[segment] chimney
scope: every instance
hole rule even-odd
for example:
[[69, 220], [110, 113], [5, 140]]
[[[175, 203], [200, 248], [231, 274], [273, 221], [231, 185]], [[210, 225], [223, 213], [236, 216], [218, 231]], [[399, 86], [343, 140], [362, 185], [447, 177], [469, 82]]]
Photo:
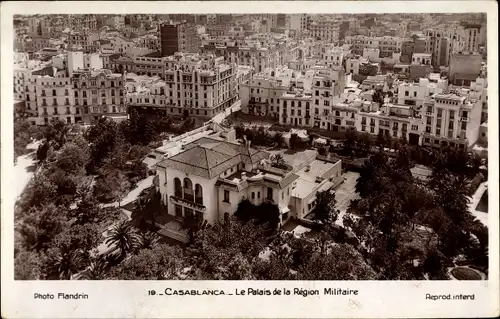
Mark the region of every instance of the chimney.
[[241, 174], [241, 178], [242, 180], [246, 180], [247, 179], [246, 174], [246, 172], [242, 172]]

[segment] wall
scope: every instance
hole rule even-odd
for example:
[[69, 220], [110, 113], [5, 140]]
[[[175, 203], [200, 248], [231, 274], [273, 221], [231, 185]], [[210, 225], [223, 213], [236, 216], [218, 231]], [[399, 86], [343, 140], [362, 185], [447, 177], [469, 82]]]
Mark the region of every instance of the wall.
[[471, 78], [477, 78], [480, 74], [482, 58], [481, 54], [460, 54], [452, 54], [450, 59], [449, 74], [450, 79], [452, 83], [456, 80], [464, 77]]
[[167, 182], [165, 186], [164, 168], [158, 167], [158, 174], [160, 177], [160, 191], [162, 195], [162, 198], [168, 206], [168, 213], [173, 216], [175, 216], [175, 206], [170, 200], [170, 196], [174, 195], [174, 180], [176, 177], [180, 179], [183, 187], [183, 181], [185, 177], [188, 177], [191, 181], [193, 185], [193, 191], [196, 184], [200, 184], [203, 189], [203, 204], [206, 208], [204, 214], [204, 219], [211, 223], [213, 223], [218, 220], [217, 190], [215, 187], [215, 182], [217, 181], [217, 177], [210, 180], [191, 174], [187, 174], [183, 172], [169, 168], [167, 170]]

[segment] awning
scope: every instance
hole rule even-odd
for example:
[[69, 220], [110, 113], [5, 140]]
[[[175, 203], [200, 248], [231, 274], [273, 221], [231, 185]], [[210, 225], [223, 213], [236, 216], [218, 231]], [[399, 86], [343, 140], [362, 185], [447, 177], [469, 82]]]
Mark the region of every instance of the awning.
[[284, 214], [290, 211], [291, 210], [287, 207], [289, 206], [279, 206], [281, 214]]

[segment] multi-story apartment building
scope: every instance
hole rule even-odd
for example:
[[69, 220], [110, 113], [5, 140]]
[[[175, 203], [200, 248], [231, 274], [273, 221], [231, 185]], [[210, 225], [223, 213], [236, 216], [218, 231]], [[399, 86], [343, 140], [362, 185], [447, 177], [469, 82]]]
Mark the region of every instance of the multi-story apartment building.
[[382, 37], [374, 37], [362, 35], [356, 35], [352, 36], [345, 36], [345, 44], [351, 45], [351, 50], [353, 54], [363, 55], [365, 49], [378, 49], [379, 55], [378, 57], [382, 58], [387, 57], [391, 57], [395, 53], [400, 53], [402, 49], [404, 39], [399, 37], [384, 36]]
[[322, 58], [325, 62], [327, 66], [341, 67], [343, 64], [345, 53], [346, 53], [342, 47], [336, 47], [329, 49], [324, 53], [323, 54]]
[[420, 78], [418, 83], [406, 82], [400, 83], [397, 87], [395, 93], [397, 97], [397, 104], [402, 105], [414, 106], [418, 109], [423, 106], [424, 102], [432, 95], [448, 90], [448, 85], [447, 80], [441, 79], [438, 80], [437, 83], [431, 83], [428, 79]]
[[465, 52], [474, 53], [479, 52], [479, 45], [481, 41], [481, 32], [482, 26], [479, 24], [467, 24], [464, 26], [465, 36], [465, 45], [464, 50]]
[[81, 32], [72, 32], [67, 35], [68, 49], [71, 50], [89, 52], [98, 52], [98, 44], [95, 42], [99, 40], [99, 33], [91, 33], [87, 31], [83, 31]]
[[306, 73], [304, 81], [304, 86], [294, 92], [290, 90], [280, 98], [279, 122], [280, 124], [300, 126], [312, 126], [324, 128], [322, 120], [322, 116], [328, 116], [331, 111], [333, 97], [338, 96], [343, 92], [345, 85], [345, 73], [342, 68], [333, 69], [325, 67], [315, 67]]
[[356, 121], [356, 126], [359, 131], [368, 133], [374, 135], [382, 134], [397, 139], [406, 139], [411, 145], [420, 145], [422, 142], [421, 134], [422, 124], [421, 116], [416, 112], [412, 106], [387, 104], [380, 107], [375, 103], [365, 103], [361, 103]]
[[204, 118], [211, 118], [224, 110], [235, 102], [237, 94], [237, 68], [235, 64], [225, 64], [223, 58], [208, 55], [188, 54], [179, 53], [174, 56], [163, 58], [163, 67], [165, 71], [164, 82], [160, 82], [154, 85], [146, 92], [134, 94], [128, 98], [129, 107], [149, 108], [158, 111], [163, 114], [181, 116], [192, 116]]
[[27, 99], [31, 105], [31, 99], [35, 101], [36, 108], [37, 112], [33, 118], [37, 125], [48, 125], [52, 119], [58, 119], [68, 123], [76, 123], [75, 118], [76, 113], [75, 108], [72, 102], [73, 98], [73, 91], [71, 88], [71, 82], [69, 77], [61, 77], [35, 76], [28, 86]]
[[309, 35], [316, 39], [330, 42], [331, 43], [337, 43], [339, 40], [339, 35], [340, 31], [338, 22], [331, 20], [326, 20], [322, 19], [320, 20], [311, 22], [309, 25]]
[[464, 33], [461, 28], [435, 28], [423, 30], [426, 37], [426, 53], [432, 53], [432, 65], [435, 67], [444, 66], [448, 66], [450, 62], [450, 55], [455, 52], [462, 52], [465, 48]]
[[424, 120], [425, 129], [423, 133], [423, 145], [430, 146], [448, 146], [463, 148], [473, 145], [477, 141], [481, 122], [482, 105], [481, 101], [471, 101], [465, 96], [461, 96], [453, 93], [447, 94], [441, 93], [433, 96], [433, 98], [424, 104], [425, 115]]
[[488, 87], [487, 78], [485, 77], [480, 77], [470, 84], [470, 98], [473, 100], [477, 100], [481, 101], [482, 105], [481, 123], [487, 122], [488, 118], [488, 90], [487, 85]]
[[159, 26], [160, 40], [160, 48], [161, 56], [173, 56], [176, 52], [195, 53], [199, 52], [201, 44], [200, 38], [197, 33], [196, 26], [185, 21], [183, 22], [171, 22], [167, 24], [163, 24]]
[[280, 107], [280, 97], [289, 90], [291, 86], [298, 86], [302, 76], [299, 72], [283, 67], [269, 68], [259, 73], [254, 74], [249, 81], [240, 85], [241, 108], [243, 112], [248, 114], [273, 117], [277, 119]]
[[380, 58], [387, 57], [392, 57], [393, 53], [401, 53], [402, 46], [403, 42], [403, 38], [397, 37], [387, 36], [383, 36], [377, 39], [379, 44], [378, 48], [380, 53]]
[[75, 30], [84, 30], [86, 29], [90, 31], [94, 31], [98, 29], [98, 20], [96, 16], [94, 15], [85, 14], [81, 15], [71, 15], [69, 20], [68, 21], [68, 27], [70, 27], [74, 29]]
[[481, 73], [483, 59], [481, 55], [477, 53], [453, 53], [451, 55], [448, 75], [450, 79], [450, 83], [457, 85], [463, 85], [467, 86], [478, 77], [482, 74]]
[[300, 36], [305, 33], [304, 32], [305, 30], [309, 30], [312, 19], [309, 15], [305, 14], [294, 14], [289, 16], [288, 27], [289, 29], [294, 31], [296, 36]]
[[257, 35], [252, 38], [248, 38], [243, 42], [225, 37], [221, 38], [211, 38], [207, 39], [201, 49], [203, 53], [209, 53], [224, 57], [225, 61], [239, 65], [249, 66], [253, 68], [257, 73], [261, 72], [267, 68], [275, 68], [284, 64], [287, 60], [292, 60], [298, 57], [300, 45], [299, 43], [290, 39], [259, 38]]
[[73, 91], [74, 103], [74, 114], [75, 122], [79, 122], [87, 124], [93, 123], [103, 116], [120, 116], [126, 114], [125, 101], [125, 89], [124, 91], [125, 80], [123, 74], [115, 74], [108, 70], [92, 70], [84, 69], [75, 71], [70, 81], [70, 87]]

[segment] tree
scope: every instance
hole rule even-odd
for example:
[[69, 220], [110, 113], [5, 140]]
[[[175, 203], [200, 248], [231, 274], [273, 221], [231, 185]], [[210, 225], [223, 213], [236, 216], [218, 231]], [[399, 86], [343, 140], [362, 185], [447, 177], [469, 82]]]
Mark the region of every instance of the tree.
[[30, 130], [30, 123], [25, 119], [20, 120], [16, 120], [14, 123], [14, 144], [15, 158], [19, 156], [23, 155], [27, 152], [26, 148], [31, 141]]
[[82, 262], [87, 262], [91, 256], [91, 251], [97, 247], [102, 240], [102, 234], [97, 225], [95, 224], [88, 224], [82, 225], [74, 224], [66, 228], [55, 236], [51, 246], [58, 249], [62, 252], [71, 251], [80, 251], [79, 257]]
[[81, 250], [63, 250], [56, 248], [49, 248], [46, 259], [44, 261], [44, 265], [43, 267], [45, 275], [45, 279], [52, 280], [69, 280], [82, 269], [83, 263], [81, 256]]
[[62, 146], [60, 150], [55, 153], [54, 154], [50, 164], [53, 166], [52, 169], [56, 168], [62, 170], [65, 174], [72, 175], [77, 175], [81, 176], [85, 175], [85, 167], [90, 159], [90, 149], [87, 142], [81, 137], [77, 137], [71, 142], [67, 143]]
[[132, 227], [128, 221], [124, 221], [115, 225], [108, 233], [105, 242], [108, 246], [114, 246], [118, 250], [119, 258], [122, 259], [130, 252], [137, 247], [138, 242], [139, 238], [138, 238], [136, 230]]
[[14, 280], [39, 280], [41, 276], [41, 267], [40, 260], [41, 256], [37, 253], [33, 251], [22, 251], [15, 255], [14, 264]]
[[382, 149], [389, 143], [388, 137], [387, 137], [381, 130], [377, 136], [377, 142], [376, 142], [378, 146]]
[[251, 203], [248, 199], [245, 199], [241, 200], [234, 215], [239, 221], [247, 222], [255, 218], [255, 214], [256, 206]]
[[310, 259], [299, 267], [298, 272], [297, 280], [377, 280], [378, 277], [375, 271], [364, 261], [363, 256], [350, 245], [346, 244], [337, 244], [329, 247], [327, 255], [321, 255], [317, 253], [311, 255]]
[[83, 273], [82, 275], [82, 279], [91, 280], [101, 280], [106, 279], [106, 274], [109, 269], [109, 265], [106, 259], [103, 255], [98, 255], [96, 256], [91, 258], [89, 264], [87, 268]]
[[44, 162], [48, 155], [49, 154], [50, 144], [48, 141], [43, 141], [39, 146], [36, 153], [37, 159], [40, 162]]
[[281, 169], [286, 169], [286, 164], [284, 159], [282, 155], [283, 154], [277, 154], [272, 157], [271, 158], [271, 165], [274, 167]]
[[371, 156], [363, 165], [360, 171], [360, 175], [357, 180], [356, 188], [356, 192], [358, 192], [362, 198], [366, 197], [375, 189], [380, 186], [378, 184], [382, 181], [381, 176], [383, 176], [388, 172], [389, 168], [387, 164], [388, 158], [384, 153], [380, 152]]
[[139, 251], [137, 255], [133, 255], [116, 266], [111, 269], [106, 279], [123, 280], [171, 280], [190, 279], [190, 274], [187, 267], [190, 266], [183, 251], [178, 247], [162, 244], [156, 246], [151, 249], [146, 249]]
[[344, 148], [346, 148], [348, 150], [352, 150], [356, 144], [357, 143], [358, 135], [356, 130], [354, 127], [350, 127], [346, 130], [344, 142]]
[[282, 133], [280, 132], [276, 132], [273, 136], [273, 141], [278, 148], [282, 146], [284, 143], [284, 138]]
[[290, 134], [289, 145], [292, 150], [295, 150], [300, 147], [300, 139], [296, 133]]
[[70, 212], [70, 216], [75, 218], [75, 223], [82, 225], [99, 221], [103, 216], [98, 202], [94, 196], [93, 197], [91, 193], [87, 193], [77, 205], [77, 208]]
[[140, 145], [133, 145], [130, 149], [128, 155], [128, 159], [131, 161], [141, 161], [150, 153], [150, 149], [148, 147]]
[[109, 118], [103, 117], [96, 124], [86, 131], [85, 137], [91, 144], [91, 160], [88, 166], [88, 171], [93, 174], [97, 173], [101, 168], [107, 164], [119, 169], [125, 164], [128, 150], [124, 137], [117, 124]]
[[375, 89], [373, 96], [372, 94], [372, 98], [373, 102], [380, 103], [378, 104], [383, 105], [384, 101], [384, 95], [382, 91], [378, 89], [376, 91]]
[[318, 154], [322, 156], [325, 156], [327, 154], [327, 150], [324, 146], [320, 146], [318, 150]]
[[56, 150], [62, 147], [66, 142], [68, 133], [70, 128], [65, 122], [58, 119], [54, 118], [47, 127], [45, 131], [45, 136], [46, 140], [52, 144]]
[[324, 191], [318, 191], [316, 194], [316, 200], [317, 202], [315, 210], [314, 210], [316, 218], [324, 223], [332, 224], [338, 219], [339, 211], [335, 209], [336, 202], [334, 193], [328, 190]]
[[266, 246], [267, 242], [264, 228], [252, 222], [243, 223], [239, 222], [233, 218], [227, 218], [224, 222], [218, 223], [197, 233], [195, 237], [194, 243], [190, 246], [188, 251], [191, 255], [196, 257], [191, 264], [199, 273], [200, 279], [211, 280], [231, 280], [254, 279], [250, 269], [253, 261]]
[[110, 169], [106, 168], [101, 172], [101, 176], [97, 178], [96, 183], [94, 187], [94, 193], [96, 197], [100, 201], [107, 202], [114, 201], [112, 200], [118, 201], [119, 207], [122, 199], [125, 196], [129, 189], [129, 183], [125, 176], [124, 176], [122, 172], [116, 169]]
[[139, 246], [137, 246], [141, 249], [152, 249], [159, 244], [160, 238], [160, 237], [157, 233], [149, 231], [141, 233], [140, 233], [138, 238], [139, 242]]
[[57, 186], [48, 178], [43, 174], [36, 174], [33, 178], [29, 183], [22, 194], [19, 203], [23, 211], [26, 211], [33, 207], [40, 207], [46, 204], [55, 202], [57, 195]]
[[39, 251], [48, 248], [56, 235], [63, 231], [63, 230], [67, 225], [64, 216], [66, 215], [65, 208], [61, 207], [57, 207], [53, 204], [49, 204], [41, 207], [33, 207], [27, 212], [26, 216], [19, 226], [19, 232], [23, 237], [23, 245], [29, 250]]
[[242, 123], [238, 123], [238, 124], [234, 126], [235, 131], [236, 133], [236, 137], [238, 138], [242, 138], [245, 132], [245, 128], [243, 124]]

